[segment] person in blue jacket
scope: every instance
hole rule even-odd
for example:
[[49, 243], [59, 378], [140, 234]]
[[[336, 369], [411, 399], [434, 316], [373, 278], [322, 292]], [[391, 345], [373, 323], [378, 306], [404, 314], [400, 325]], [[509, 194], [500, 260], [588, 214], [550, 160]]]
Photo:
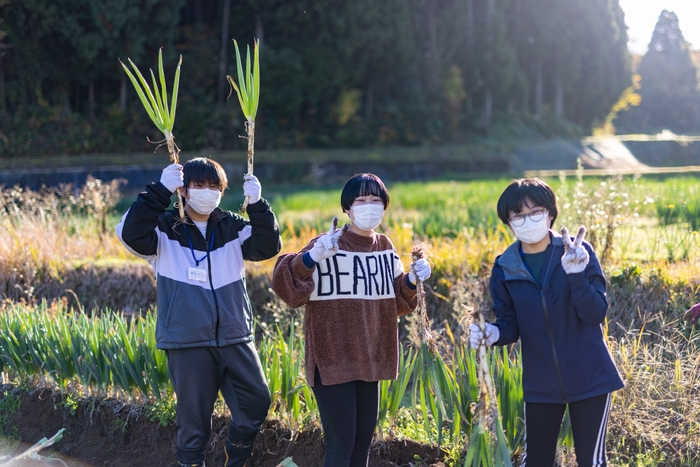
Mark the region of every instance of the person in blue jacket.
[[604, 340], [602, 325], [608, 308], [605, 277], [591, 245], [583, 240], [586, 228], [582, 227], [573, 241], [564, 227], [561, 235], [551, 230], [558, 214], [556, 195], [546, 183], [537, 179], [520, 179], [512, 182], [501, 195], [497, 205], [498, 216], [513, 232], [517, 240], [496, 258], [492, 271], [490, 286], [496, 320], [494, 324], [486, 323], [483, 333], [475, 323], [470, 326], [470, 345], [508, 345], [520, 339], [523, 365], [523, 386], [525, 406], [525, 444], [524, 467], [551, 467], [555, 460], [557, 441], [565, 409], [569, 408], [578, 467], [607, 466], [605, 439], [612, 392], [623, 387], [623, 382]]

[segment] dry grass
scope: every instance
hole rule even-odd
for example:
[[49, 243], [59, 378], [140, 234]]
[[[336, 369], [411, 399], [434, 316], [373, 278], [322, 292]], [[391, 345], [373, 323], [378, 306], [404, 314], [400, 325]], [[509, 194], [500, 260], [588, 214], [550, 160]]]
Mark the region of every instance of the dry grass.
[[653, 343], [646, 343], [643, 331], [628, 339], [609, 339], [609, 345], [626, 383], [626, 388], [615, 393], [610, 423], [609, 443], [614, 449], [613, 456], [621, 464], [637, 465], [638, 458], [654, 451], [666, 460], [659, 465], [679, 465], [687, 459], [700, 456], [700, 408], [696, 402], [700, 394], [700, 354], [698, 350], [698, 337], [688, 339], [682, 332], [674, 331], [675, 322], [669, 322], [664, 329], [662, 336]]
[[0, 254], [0, 292], [5, 299], [30, 302], [42, 297], [58, 298], [62, 295], [58, 290], [89, 288], [100, 284], [89, 281], [89, 276], [100, 276], [101, 261], [119, 262], [128, 258], [128, 254], [115, 236], [109, 233], [107, 227], [107, 216], [119, 199], [118, 188], [122, 181], [116, 180], [108, 184], [90, 178], [83, 187], [77, 188], [71, 185], [63, 185], [55, 189], [44, 189], [37, 192], [17, 187], [0, 191]]

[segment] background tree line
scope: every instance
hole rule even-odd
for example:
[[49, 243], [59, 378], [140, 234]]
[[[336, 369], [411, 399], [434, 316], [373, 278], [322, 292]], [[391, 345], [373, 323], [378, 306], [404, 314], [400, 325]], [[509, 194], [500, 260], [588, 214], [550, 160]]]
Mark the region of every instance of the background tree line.
[[653, 133], [665, 130], [669, 130], [675, 133], [700, 133], [700, 86], [698, 70], [700, 63], [700, 50], [692, 51], [684, 38], [676, 14], [664, 9], [658, 19], [646, 54], [642, 57], [638, 57], [634, 65], [635, 73], [632, 86], [622, 96], [618, 106], [619, 110], [613, 121], [615, 129], [619, 132], [632, 133]]
[[244, 45], [260, 38], [262, 94], [255, 142], [262, 147], [319, 147], [466, 142], [485, 134], [521, 136], [586, 132], [603, 120], [633, 79], [624, 18], [617, 0], [352, 0], [0, 0], [0, 153], [11, 156], [149, 150], [145, 135], [156, 136], [117, 60], [129, 57], [143, 70], [156, 65], [157, 49], [163, 47], [167, 77], [172, 78], [178, 54], [184, 56], [175, 135], [183, 150], [240, 149], [242, 126], [236, 101], [226, 101], [229, 90], [224, 76], [235, 72], [232, 38]]

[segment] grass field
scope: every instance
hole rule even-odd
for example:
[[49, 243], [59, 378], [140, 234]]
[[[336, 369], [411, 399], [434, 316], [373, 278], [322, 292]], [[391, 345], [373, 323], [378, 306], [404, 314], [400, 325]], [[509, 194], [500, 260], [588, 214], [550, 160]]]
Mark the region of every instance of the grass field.
[[[697, 229], [700, 222], [700, 179], [689, 177], [556, 178], [549, 181], [559, 196], [560, 212], [556, 227], [586, 225], [609, 280], [610, 309], [606, 329], [610, 347], [628, 386], [616, 394], [610, 425], [609, 447], [612, 466], [691, 466], [700, 446], [700, 413], [694, 401], [700, 392], [698, 332], [679, 321], [683, 311], [697, 299], [700, 251]], [[0, 343], [3, 377], [7, 380], [49, 384], [80, 397], [119, 397], [161, 404], [171, 399], [167, 379], [162, 372], [162, 356], [152, 347], [153, 314], [129, 323], [104, 307], [121, 308], [110, 296], [136, 295], [153, 286], [145, 263], [130, 256], [111, 232], [130, 200], [123, 200], [106, 184], [61, 192], [1, 191], [0, 196], [0, 237], [10, 240], [0, 243], [0, 286], [7, 299], [0, 314]], [[428, 246], [435, 270], [428, 284], [428, 310], [439, 339], [440, 359], [431, 362], [440, 378], [428, 375], [417, 362], [420, 354], [413, 345], [418, 327], [413, 315], [402, 326], [404, 358], [398, 382], [382, 384], [380, 435], [439, 442], [450, 451], [451, 466], [463, 463], [467, 440], [472, 432], [472, 404], [478, 399], [474, 381], [474, 353], [465, 346], [465, 317], [462, 305], [479, 306], [489, 298], [484, 286], [494, 259], [513, 239], [495, 214], [496, 201], [509, 179], [389, 184], [391, 204], [381, 228], [393, 240], [407, 267], [411, 245], [422, 241]], [[258, 323], [259, 351], [275, 397], [274, 414], [297, 428], [316, 418], [313, 397], [300, 372], [303, 333], [299, 326], [301, 310], [289, 310], [268, 291], [273, 260], [248, 266], [248, 286]], [[340, 186], [320, 188], [264, 186], [263, 195], [270, 200], [281, 224], [285, 251], [299, 250], [336, 215], [345, 220], [339, 206]], [[518, 392], [519, 353], [516, 347], [491, 353], [491, 369], [498, 386], [502, 420], [513, 456], [522, 453], [522, 394]], [[93, 309], [92, 319], [65, 308], [76, 295], [87, 312], [93, 303], [111, 303]], [[224, 208], [235, 209], [243, 197], [231, 189], [224, 198]], [[83, 288], [60, 288], [74, 278]], [[562, 453], [564, 464], [571, 465], [566, 448]]]

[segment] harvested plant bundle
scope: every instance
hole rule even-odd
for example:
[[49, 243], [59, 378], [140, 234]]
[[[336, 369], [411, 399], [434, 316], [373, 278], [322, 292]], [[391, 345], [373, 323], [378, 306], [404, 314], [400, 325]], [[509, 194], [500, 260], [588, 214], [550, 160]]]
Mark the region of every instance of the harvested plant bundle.
[[413, 401], [414, 411], [420, 407], [426, 432], [430, 433], [430, 419], [428, 409], [438, 428], [437, 440], [439, 446], [442, 441], [442, 430], [443, 422], [454, 420], [455, 401], [452, 396], [455, 391], [455, 381], [454, 376], [442, 358], [438, 350], [436, 341], [431, 331], [425, 300], [425, 293], [423, 282], [417, 275], [413, 265], [420, 259], [427, 258], [427, 248], [422, 244], [412, 247], [412, 260], [411, 269], [416, 279], [418, 303], [420, 315], [419, 334], [420, 338], [414, 341], [418, 346], [416, 358], [413, 386]]
[[[491, 374], [486, 344], [482, 339], [477, 350], [477, 372], [479, 388], [479, 402], [477, 406], [478, 425], [473, 428], [465, 459], [464, 467], [512, 467], [510, 449], [503, 430], [500, 417], [495, 387]], [[475, 321], [485, 336], [485, 321], [483, 313], [477, 312], [475, 316]]]
[[[237, 72], [239, 85], [237, 85], [231, 76], [227, 75], [228, 80], [232, 86], [236, 93], [244, 115], [246, 119], [247, 145], [247, 174], [253, 176], [254, 149], [255, 117], [257, 113], [259, 100], [260, 88], [259, 53], [259, 40], [254, 40], [254, 51], [253, 68], [251, 74], [251, 62], [249, 46], [246, 46], [247, 51], [246, 58], [246, 64], [245, 75], [243, 72], [241, 57], [237, 43], [234, 39], [237, 63]], [[247, 196], [240, 210], [245, 213], [249, 199]]]
[[411, 269], [416, 279], [417, 294], [419, 311], [420, 313], [420, 323], [419, 327], [420, 331], [421, 342], [426, 343], [429, 347], [434, 348], [436, 342], [431, 332], [429, 319], [427, 315], [427, 309], [425, 299], [425, 292], [423, 282], [418, 276], [414, 268], [415, 262], [421, 259], [427, 258], [427, 247], [423, 244], [414, 245], [412, 249], [412, 258]]
[[[138, 77], [138, 81], [121, 59], [120, 62], [131, 81], [148, 115], [156, 126], [164, 135], [165, 139], [158, 142], [167, 146], [170, 158], [170, 162], [175, 164], [179, 163], [179, 154], [180, 150], [174, 142], [173, 130], [179, 86], [180, 70], [182, 59], [181, 55], [176, 71], [173, 86], [171, 106], [167, 101], [168, 96], [166, 87], [161, 48], [158, 61], [159, 69], [160, 90], [152, 69], [150, 70], [153, 87], [153, 93], [146, 80], [133, 62], [129, 58], [128, 60]], [[176, 190], [178, 201], [178, 207], [181, 223], [186, 222], [180, 190]]]

